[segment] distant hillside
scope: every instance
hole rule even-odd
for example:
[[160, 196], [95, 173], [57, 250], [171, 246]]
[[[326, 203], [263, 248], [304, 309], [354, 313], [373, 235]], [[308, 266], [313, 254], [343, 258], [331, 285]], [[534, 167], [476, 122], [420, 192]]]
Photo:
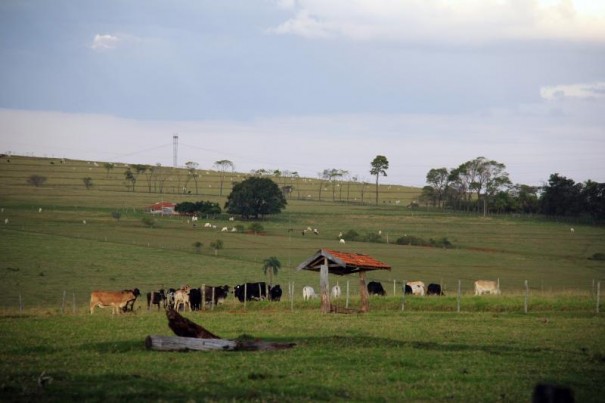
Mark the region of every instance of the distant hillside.
[[[154, 193], [158, 194], [191, 195], [209, 198], [220, 197], [222, 184], [222, 197], [226, 197], [231, 191], [233, 184], [243, 180], [253, 174], [238, 172], [225, 172], [221, 179], [221, 172], [213, 170], [190, 170], [182, 167], [178, 168], [148, 165], [146, 170], [139, 173], [135, 172], [138, 164], [111, 163], [100, 161], [93, 161], [4, 155], [0, 160], [0, 179], [5, 185], [31, 187], [26, 180], [32, 175], [37, 175], [45, 178], [44, 187], [80, 189], [85, 188], [87, 182], [91, 189], [116, 192]], [[292, 177], [264, 175], [273, 179], [287, 194], [287, 199], [371, 204], [375, 204], [375, 183], [346, 180], [329, 181], [315, 178]], [[406, 206], [417, 199], [422, 192], [419, 188], [394, 185], [379, 185], [379, 203]], [[130, 168], [136, 183], [126, 180], [125, 172]]]

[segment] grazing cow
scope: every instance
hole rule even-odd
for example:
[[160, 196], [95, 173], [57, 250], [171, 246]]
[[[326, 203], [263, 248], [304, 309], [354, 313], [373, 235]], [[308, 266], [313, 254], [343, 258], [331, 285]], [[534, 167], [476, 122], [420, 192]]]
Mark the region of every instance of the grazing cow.
[[191, 305], [189, 299], [189, 295], [191, 287], [185, 285], [184, 287], [175, 291], [174, 296], [174, 303], [173, 308], [178, 312], [182, 304], [185, 311], [187, 306], [191, 312]]
[[440, 285], [441, 284], [431, 283], [428, 286], [427, 291], [427, 295], [432, 295], [443, 296], [444, 294]]
[[280, 301], [283, 292], [279, 284], [274, 286], [269, 286], [269, 299], [272, 301]]
[[159, 311], [161, 304], [165, 309], [166, 305], [166, 302], [167, 298], [164, 289], [160, 289], [159, 291], [154, 291], [146, 293], [148, 309], [149, 310], [151, 305], [157, 305]]
[[407, 294], [411, 294], [409, 295], [413, 294], [413, 292], [412, 287], [407, 284], [405, 284], [404, 287], [404, 293]]
[[385, 296], [386, 292], [380, 282], [372, 281], [367, 284], [367, 288], [369, 295], [376, 295]]
[[166, 294], [166, 301], [165, 303], [166, 307], [174, 307], [175, 295], [176, 290], [174, 288], [170, 288]]
[[302, 291], [303, 295], [303, 299], [306, 301], [312, 298], [316, 298], [318, 296], [317, 295], [314, 290], [311, 286], [305, 286]]
[[424, 282], [420, 281], [414, 281], [410, 282], [407, 282], [407, 286], [408, 284], [412, 289], [412, 294], [415, 295], [424, 296], [425, 294], [425, 286]]
[[337, 284], [338, 285], [333, 286], [331, 290], [331, 296], [334, 298], [340, 298], [341, 296], [341, 287]]
[[475, 291], [475, 295], [492, 294], [499, 295], [500, 293], [499, 285], [496, 281], [486, 280], [478, 280], [474, 282]]
[[244, 299], [249, 300], [260, 300], [266, 298], [266, 282], [257, 282], [255, 283], [247, 283], [234, 286], [234, 293], [240, 302], [244, 302]]
[[191, 288], [189, 291], [189, 301], [190, 307], [192, 311], [196, 311], [201, 309], [202, 295], [201, 288]]
[[112, 291], [94, 291], [91, 293], [90, 306], [90, 313], [93, 313], [95, 307], [100, 307], [102, 308], [110, 306], [112, 307], [112, 314], [121, 314], [129, 303], [135, 304], [133, 303], [140, 294], [139, 288], [132, 289], [134, 290]]
[[[222, 304], [227, 297], [229, 293], [230, 288], [227, 284], [222, 286], [205, 286], [204, 295], [205, 293], [205, 303], [210, 304], [214, 303], [215, 305]], [[214, 301], [213, 298], [213, 289], [214, 291]]]

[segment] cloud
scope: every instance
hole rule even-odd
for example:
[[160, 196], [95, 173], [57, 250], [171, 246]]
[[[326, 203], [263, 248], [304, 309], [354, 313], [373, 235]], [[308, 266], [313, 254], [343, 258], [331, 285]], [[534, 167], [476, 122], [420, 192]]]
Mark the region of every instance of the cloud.
[[96, 34], [90, 47], [95, 51], [99, 51], [115, 49], [118, 45], [121, 39], [117, 36], [108, 34]]
[[570, 98], [577, 99], [605, 99], [605, 82], [597, 82], [595, 83], [587, 83], [564, 85], [548, 86], [540, 88], [540, 94], [543, 99], [551, 101], [556, 100], [561, 100]]
[[353, 40], [380, 40], [410, 42], [429, 41], [442, 43], [475, 44], [506, 40], [585, 40], [605, 42], [605, 9], [587, 9], [582, 7], [580, 0], [541, 1], [495, 0], [347, 0], [335, 0], [328, 2], [316, 0], [299, 0], [295, 2], [278, 2], [281, 9], [287, 3], [295, 15], [277, 26], [267, 30], [273, 34], [302, 36], [308, 38], [345, 38]]

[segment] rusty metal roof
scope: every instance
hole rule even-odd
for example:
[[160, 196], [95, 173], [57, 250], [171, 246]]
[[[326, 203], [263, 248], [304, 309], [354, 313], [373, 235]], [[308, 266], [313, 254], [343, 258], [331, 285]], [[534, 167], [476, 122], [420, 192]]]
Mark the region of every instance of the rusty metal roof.
[[377, 260], [368, 255], [356, 253], [342, 252], [329, 249], [320, 249], [317, 253], [298, 265], [297, 270], [304, 270], [319, 271], [327, 258], [328, 264], [328, 270], [330, 274], [342, 275], [346, 275], [362, 271], [381, 270], [390, 270], [391, 266]]

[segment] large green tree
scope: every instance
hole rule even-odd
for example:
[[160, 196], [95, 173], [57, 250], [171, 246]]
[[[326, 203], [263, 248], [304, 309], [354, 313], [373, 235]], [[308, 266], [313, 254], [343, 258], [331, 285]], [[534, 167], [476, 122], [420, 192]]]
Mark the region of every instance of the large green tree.
[[282, 192], [276, 183], [272, 180], [268, 178], [256, 177], [251, 177], [234, 186], [232, 191], [227, 198], [225, 205], [225, 210], [231, 214], [237, 214], [245, 218], [252, 218], [257, 219], [269, 214], [278, 214], [286, 206], [287, 202]]
[[389, 167], [389, 163], [386, 157], [381, 155], [377, 155], [371, 163], [371, 168], [370, 173], [376, 177], [376, 182], [375, 180], [376, 188], [375, 186], [376, 193], [376, 197], [375, 199], [377, 205], [378, 203], [379, 176], [387, 176], [386, 172]]

